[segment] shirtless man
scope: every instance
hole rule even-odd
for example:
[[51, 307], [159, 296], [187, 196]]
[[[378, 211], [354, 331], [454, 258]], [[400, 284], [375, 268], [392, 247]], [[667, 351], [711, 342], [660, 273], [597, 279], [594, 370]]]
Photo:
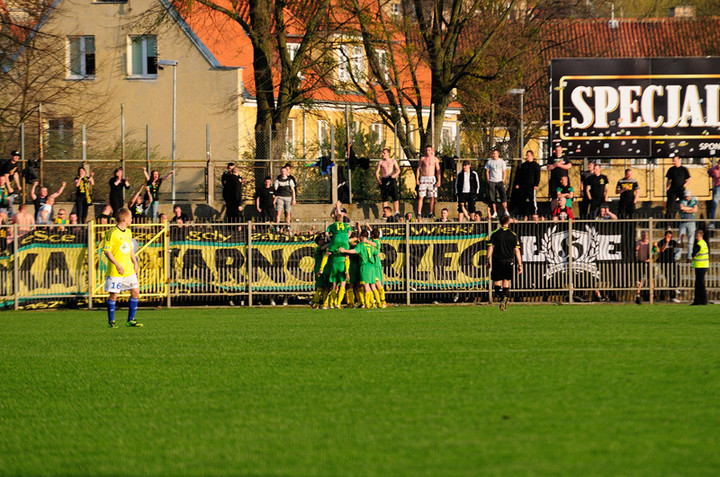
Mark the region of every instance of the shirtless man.
[[34, 227], [35, 223], [33, 215], [27, 212], [28, 204], [22, 204], [19, 208], [18, 212], [13, 215], [11, 222], [13, 225], [17, 225], [18, 238], [21, 238], [32, 231]]
[[420, 159], [416, 174], [416, 183], [418, 186], [418, 216], [421, 216], [424, 197], [429, 197], [430, 218], [434, 218], [435, 199], [437, 196], [441, 181], [441, 177], [439, 160], [434, 154], [432, 146], [425, 146], [426, 153]]
[[381, 193], [383, 209], [389, 206], [388, 201], [390, 198], [393, 202], [395, 215], [399, 217], [399, 207], [397, 179], [400, 173], [400, 169], [396, 160], [390, 157], [390, 151], [387, 147], [382, 150], [382, 158], [379, 162], [375, 174]]

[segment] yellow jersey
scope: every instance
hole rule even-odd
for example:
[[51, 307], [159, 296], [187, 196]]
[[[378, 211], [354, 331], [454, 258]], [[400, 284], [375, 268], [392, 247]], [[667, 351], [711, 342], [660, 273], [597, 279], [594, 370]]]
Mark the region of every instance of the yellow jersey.
[[132, 257], [133, 252], [132, 237], [132, 233], [129, 227], [123, 231], [119, 227], [114, 226], [105, 234], [103, 251], [109, 251], [115, 259], [121, 266], [124, 270], [123, 274], [119, 273], [115, 265], [109, 261], [107, 276], [114, 277], [118, 277], [129, 276], [135, 273], [134, 263]]

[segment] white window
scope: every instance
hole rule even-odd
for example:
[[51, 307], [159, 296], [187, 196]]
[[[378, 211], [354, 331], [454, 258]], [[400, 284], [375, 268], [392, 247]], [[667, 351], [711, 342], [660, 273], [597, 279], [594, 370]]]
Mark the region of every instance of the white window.
[[327, 120], [318, 120], [318, 128], [317, 139], [319, 144], [322, 145], [329, 143], [329, 131], [328, 124]]
[[73, 37], [68, 37], [68, 68], [67, 77], [73, 79], [86, 79], [95, 75], [95, 47], [94, 36], [75, 36]]
[[350, 81], [350, 77], [349, 62], [351, 47], [347, 45], [342, 45], [338, 52], [338, 59], [337, 80], [342, 83], [346, 83]]
[[377, 50], [376, 54], [377, 54], [380, 69], [380, 73], [383, 77], [385, 81], [390, 81], [389, 66], [388, 59], [388, 55], [387, 51], [383, 50]]
[[453, 145], [455, 138], [455, 128], [449, 125], [447, 126], [443, 126], [442, 133], [441, 141], [442, 145]]
[[296, 43], [288, 43], [286, 45], [290, 61], [294, 61], [295, 58], [298, 50], [299, 50], [300, 44]]
[[129, 73], [132, 76], [147, 77], [157, 77], [157, 42], [155, 36], [130, 36], [129, 61]]
[[[364, 51], [361, 46], [342, 45], [338, 51], [338, 69], [337, 78], [339, 82], [344, 83], [351, 82], [352, 79], [359, 81], [364, 77], [365, 71], [365, 64]], [[352, 67], [352, 78], [350, 73]]]
[[402, 6], [400, 2], [395, 2], [390, 4], [390, 14], [394, 19], [398, 19], [401, 18], [402, 14]]
[[384, 138], [383, 136], [384, 128], [382, 123], [373, 123], [371, 126], [371, 130], [376, 136], [377, 140], [377, 144], [381, 144], [380, 145], [384, 144]]
[[288, 158], [294, 157], [295, 133], [295, 121], [293, 117], [287, 120], [286, 134], [285, 141], [286, 146], [285, 149], [285, 153]]

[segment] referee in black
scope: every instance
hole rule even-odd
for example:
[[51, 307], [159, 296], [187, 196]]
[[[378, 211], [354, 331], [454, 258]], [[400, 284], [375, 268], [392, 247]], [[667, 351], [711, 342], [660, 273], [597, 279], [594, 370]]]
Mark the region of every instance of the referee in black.
[[517, 259], [518, 273], [522, 273], [522, 263], [519, 240], [516, 234], [508, 228], [510, 221], [510, 216], [503, 216], [500, 220], [501, 227], [491, 234], [488, 247], [487, 256], [487, 267], [491, 269], [491, 277], [494, 287], [494, 293], [501, 299], [500, 310], [505, 312], [509, 299], [510, 291], [510, 285], [513, 275], [513, 270], [514, 260]]

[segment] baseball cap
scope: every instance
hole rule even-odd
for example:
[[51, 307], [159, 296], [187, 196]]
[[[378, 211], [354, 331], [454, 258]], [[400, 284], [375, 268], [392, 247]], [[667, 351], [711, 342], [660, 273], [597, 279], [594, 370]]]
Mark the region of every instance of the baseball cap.
[[15, 150], [14, 149], [11, 153], [11, 156], [19, 156], [21, 155], [19, 151]]

